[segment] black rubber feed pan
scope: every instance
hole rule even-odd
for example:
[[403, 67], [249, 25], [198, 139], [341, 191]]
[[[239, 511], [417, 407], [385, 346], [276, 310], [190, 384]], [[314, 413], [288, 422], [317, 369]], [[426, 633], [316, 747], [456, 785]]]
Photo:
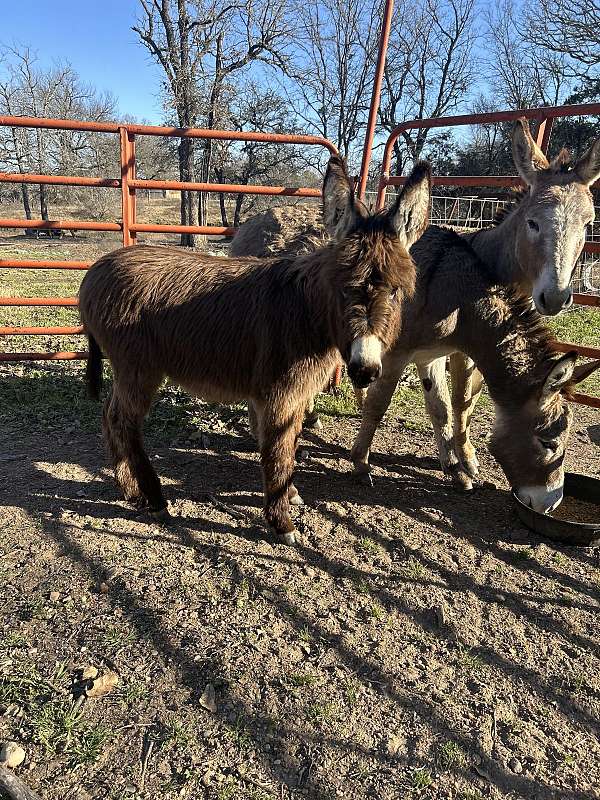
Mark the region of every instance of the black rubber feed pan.
[[574, 473], [565, 473], [564, 495], [586, 502], [598, 504], [598, 520], [594, 523], [579, 523], [556, 519], [549, 515], [538, 512], [523, 503], [514, 492], [512, 494], [518, 516], [524, 524], [538, 534], [554, 541], [569, 545], [589, 546], [600, 544], [600, 479]]

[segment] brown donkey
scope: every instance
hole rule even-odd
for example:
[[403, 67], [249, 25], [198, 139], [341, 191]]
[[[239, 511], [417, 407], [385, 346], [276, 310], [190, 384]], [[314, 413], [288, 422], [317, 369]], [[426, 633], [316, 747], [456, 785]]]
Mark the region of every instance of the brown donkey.
[[285, 543], [295, 543], [295, 530], [289, 504], [301, 502], [292, 483], [295, 449], [306, 402], [323, 384], [341, 353], [355, 382], [364, 387], [381, 375], [381, 357], [400, 332], [402, 302], [414, 292], [415, 267], [407, 251], [427, 226], [430, 198], [430, 167], [419, 163], [390, 211], [371, 216], [355, 199], [343, 161], [335, 156], [330, 159], [323, 186], [323, 214], [330, 227], [335, 228], [335, 241], [311, 254], [294, 259], [224, 259], [166, 247], [138, 246], [122, 249], [101, 258], [86, 274], [79, 293], [80, 314], [91, 344], [87, 373], [91, 394], [100, 394], [103, 350], [113, 369], [112, 393], [103, 406], [104, 431], [119, 484], [126, 498], [164, 516], [167, 510], [160, 482], [143, 448], [141, 426], [164, 376], [208, 401], [228, 403], [249, 399], [257, 412], [265, 497], [265, 517]]

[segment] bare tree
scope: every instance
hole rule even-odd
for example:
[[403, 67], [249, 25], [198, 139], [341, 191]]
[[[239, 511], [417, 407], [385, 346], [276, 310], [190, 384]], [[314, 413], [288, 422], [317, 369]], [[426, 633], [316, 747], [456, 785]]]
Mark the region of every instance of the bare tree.
[[573, 74], [580, 77], [596, 69], [600, 59], [600, 4], [595, 0], [538, 0], [534, 3], [530, 0], [526, 9], [524, 21], [528, 30], [528, 38], [536, 45], [547, 51], [568, 56], [570, 69]]
[[487, 8], [486, 13], [488, 51], [491, 55], [486, 60], [491, 74], [495, 97], [501, 104], [511, 108], [523, 108], [541, 105], [557, 105], [569, 92], [571, 85], [565, 76], [567, 56], [531, 42], [528, 26], [524, 26], [522, 8], [513, 0], [503, 0], [497, 4]]
[[[0, 108], [7, 114], [28, 116], [104, 120], [114, 117], [115, 101], [110, 95], [100, 94], [92, 87], [82, 82], [69, 63], [61, 63], [45, 70], [38, 67], [36, 54], [26, 47], [4, 48], [2, 54], [0, 84]], [[85, 171], [93, 162], [93, 135], [87, 132], [13, 128], [0, 134], [0, 159], [9, 169], [24, 173], [30, 172], [45, 174]], [[49, 198], [58, 191], [43, 184], [37, 188], [41, 219], [49, 219]], [[25, 214], [28, 219], [32, 216], [29, 189], [23, 184], [21, 189]], [[107, 161], [98, 165], [100, 174], [106, 174]], [[114, 158], [109, 166], [110, 172], [114, 170]]]
[[359, 0], [300, 0], [296, 6], [298, 25], [296, 44], [289, 75], [290, 80], [283, 85], [297, 116], [308, 130], [331, 140], [345, 157], [350, 156], [366, 125], [381, 21], [381, 3], [377, 1], [364, 3]]
[[[212, 129], [217, 126], [222, 92], [233, 74], [243, 71], [252, 62], [259, 61], [280, 67], [285, 61], [285, 48], [290, 32], [285, 13], [285, 0], [239, 0], [139, 0], [142, 8], [140, 21], [133, 29], [164, 71], [169, 105], [174, 109], [179, 127], [194, 127], [202, 124]], [[179, 148], [179, 170], [181, 181], [193, 181], [195, 177], [194, 140], [182, 138]], [[208, 139], [203, 147], [199, 179], [209, 181], [212, 161], [213, 143]], [[191, 193], [182, 192], [181, 207], [181, 224], [193, 224], [195, 215]], [[205, 204], [201, 201], [199, 205], [199, 222], [206, 223]], [[193, 245], [193, 236], [182, 235], [182, 244]]]
[[[302, 164], [299, 149], [288, 144], [256, 142], [222, 143], [215, 153], [215, 173], [220, 182], [234, 181], [244, 185], [256, 182], [281, 184], [293, 180]], [[264, 90], [255, 81], [242, 86], [242, 91], [233, 97], [229, 109], [228, 123], [233, 130], [259, 130], [277, 133], [295, 133], [297, 130], [286, 98], [269, 89]], [[253, 195], [237, 194], [233, 203], [232, 225], [239, 226], [242, 216], [253, 211], [257, 200]], [[223, 225], [230, 226], [229, 215], [224, 196], [220, 194], [220, 208]]]
[[[475, 76], [474, 45], [475, 41], [474, 16], [475, 0], [419, 0], [415, 3], [406, 1], [396, 10], [391, 35], [379, 116], [381, 129], [389, 132], [404, 120], [438, 117], [454, 110], [467, 100]], [[429, 133], [427, 128], [404, 132], [395, 146], [396, 169], [401, 173], [407, 161], [417, 159], [421, 154]]]

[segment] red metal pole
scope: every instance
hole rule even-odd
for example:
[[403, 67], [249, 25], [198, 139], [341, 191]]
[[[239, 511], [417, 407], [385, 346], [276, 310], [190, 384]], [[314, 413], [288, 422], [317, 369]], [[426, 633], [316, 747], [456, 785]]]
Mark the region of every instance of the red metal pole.
[[373, 143], [380, 101], [380, 96], [392, 19], [394, 0], [385, 0], [385, 4], [382, 25], [373, 89], [362, 160], [358, 195], [359, 199], [364, 200], [366, 190]]
[[550, 138], [554, 121], [554, 118], [546, 118], [541, 121], [538, 127], [536, 138], [536, 143], [545, 155], [547, 152]]
[[130, 181], [135, 179], [135, 135], [128, 132], [127, 127], [121, 127], [119, 131], [121, 164], [121, 180], [123, 239], [123, 246], [130, 246], [136, 243], [136, 233], [131, 227], [135, 225], [136, 203], [135, 187], [130, 186]]

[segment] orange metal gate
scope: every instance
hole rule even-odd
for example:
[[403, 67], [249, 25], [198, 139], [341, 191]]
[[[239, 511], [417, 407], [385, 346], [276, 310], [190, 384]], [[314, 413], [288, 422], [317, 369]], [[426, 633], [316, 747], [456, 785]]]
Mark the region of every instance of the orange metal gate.
[[[377, 196], [377, 208], [381, 209], [385, 205], [387, 186], [400, 186], [406, 181], [406, 176], [390, 176], [390, 167], [394, 144], [403, 131], [425, 128], [455, 127], [459, 126], [513, 121], [522, 116], [539, 122], [536, 139], [538, 145], [546, 154], [548, 147], [554, 119], [562, 117], [596, 115], [600, 115], [600, 103], [551, 107], [533, 108], [515, 111], [506, 111], [407, 121], [401, 124], [391, 132], [386, 142]], [[481, 187], [485, 186], [506, 187], [523, 185], [519, 176], [433, 176], [433, 185], [461, 187]], [[561, 342], [558, 348], [565, 352], [575, 350], [585, 357], [600, 359], [600, 349]], [[574, 303], [581, 305], [600, 307], [600, 295], [574, 293]], [[576, 402], [600, 408], [600, 398], [577, 393], [573, 398]], [[584, 247], [584, 252], [593, 253], [600, 253], [600, 243], [587, 242]], [[600, 189], [600, 180], [594, 187]]]
[[[170, 189], [203, 192], [318, 198], [322, 195], [319, 189], [297, 187], [245, 185], [136, 179], [135, 136], [139, 135], [236, 141], [277, 142], [284, 144], [313, 145], [326, 148], [330, 153], [337, 153], [337, 149], [329, 140], [314, 136], [165, 127], [131, 124], [104, 123], [27, 117], [0, 116], [0, 126], [84, 131], [116, 134], [119, 136], [121, 178], [116, 178], [0, 173], [0, 182], [110, 188], [121, 189], [122, 222], [105, 222], [74, 220], [48, 220], [0, 219], [0, 228], [51, 230], [81, 230], [122, 232], [123, 246], [135, 245], [137, 233], [182, 233], [224, 235], [233, 235], [235, 228], [218, 226], [144, 224], [136, 222], [136, 189]], [[0, 259], [0, 269], [87, 270], [91, 262]], [[87, 357], [87, 352], [55, 352], [0, 353], [0, 361], [59, 360], [81, 359]], [[0, 327], [0, 335], [73, 335], [82, 333], [82, 327]], [[77, 298], [36, 298], [0, 297], [0, 306], [77, 306]]]

